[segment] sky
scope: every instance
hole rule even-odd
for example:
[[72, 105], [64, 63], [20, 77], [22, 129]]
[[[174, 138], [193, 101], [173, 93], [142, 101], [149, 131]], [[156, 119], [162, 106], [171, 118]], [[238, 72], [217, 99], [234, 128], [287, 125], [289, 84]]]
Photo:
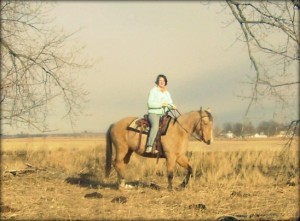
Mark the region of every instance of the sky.
[[[128, 116], [142, 117], [147, 111], [147, 99], [149, 91], [154, 85], [157, 74], [165, 74], [168, 79], [168, 89], [179, 111], [183, 113], [202, 108], [210, 108], [214, 117], [215, 125], [220, 126], [227, 122], [243, 122], [246, 109], [249, 101], [241, 99], [239, 95], [248, 93], [251, 89], [240, 82], [246, 81], [246, 75], [255, 76], [255, 71], [251, 66], [245, 43], [236, 40], [240, 30], [237, 21], [228, 26], [233, 17], [228, 8], [224, 10], [224, 2], [215, 1], [208, 3], [200, 1], [150, 1], [146, 2], [132, 1], [57, 1], [50, 16], [54, 18], [53, 22], [59, 28], [66, 32], [71, 32], [81, 29], [73, 38], [76, 43], [85, 45], [83, 54], [96, 62], [92, 68], [84, 71], [78, 75], [78, 80], [89, 93], [83, 113], [76, 121], [76, 125], [72, 127], [67, 119], [62, 118], [63, 114], [59, 112], [50, 118], [50, 126], [57, 133], [86, 131], [91, 132], [105, 132], [110, 124]], [[260, 106], [252, 110], [247, 117], [253, 122], [272, 119], [274, 105], [265, 102], [265, 106]]]

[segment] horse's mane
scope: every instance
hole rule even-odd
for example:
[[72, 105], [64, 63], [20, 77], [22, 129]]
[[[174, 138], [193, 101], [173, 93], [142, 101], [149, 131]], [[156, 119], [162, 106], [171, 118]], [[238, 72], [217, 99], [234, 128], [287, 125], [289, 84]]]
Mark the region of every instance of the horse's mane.
[[[207, 114], [210, 121], [213, 121], [213, 117], [211, 113], [209, 111], [205, 110], [205, 111]], [[193, 112], [197, 112], [195, 111], [190, 111], [188, 112], [183, 114], [180, 116], [188, 115]], [[179, 115], [178, 117], [180, 117]]]

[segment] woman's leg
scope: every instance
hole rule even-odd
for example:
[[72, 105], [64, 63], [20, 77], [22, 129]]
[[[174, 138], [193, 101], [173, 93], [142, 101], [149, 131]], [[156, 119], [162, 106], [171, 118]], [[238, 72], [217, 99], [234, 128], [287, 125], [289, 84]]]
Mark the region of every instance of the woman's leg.
[[150, 127], [151, 125], [149, 135], [147, 143], [147, 146], [151, 146], [152, 147], [154, 143], [159, 127], [160, 115], [151, 113], [149, 113], [148, 116], [150, 123]]

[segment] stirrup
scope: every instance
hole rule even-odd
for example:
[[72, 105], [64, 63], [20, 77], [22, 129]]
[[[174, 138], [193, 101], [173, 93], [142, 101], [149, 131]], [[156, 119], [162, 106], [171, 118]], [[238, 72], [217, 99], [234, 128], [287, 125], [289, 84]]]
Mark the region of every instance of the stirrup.
[[145, 152], [147, 153], [151, 153], [152, 151], [152, 146], [147, 146]]

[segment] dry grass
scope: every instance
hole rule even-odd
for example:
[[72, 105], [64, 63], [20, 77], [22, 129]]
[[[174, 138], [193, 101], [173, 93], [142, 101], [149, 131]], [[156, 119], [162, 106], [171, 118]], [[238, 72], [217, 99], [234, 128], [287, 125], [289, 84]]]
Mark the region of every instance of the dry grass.
[[[112, 220], [126, 219], [131, 220], [152, 219], [205, 220], [230, 215], [242, 220], [255, 220], [259, 219], [276, 220], [280, 219], [293, 220], [299, 216], [299, 157], [298, 140], [294, 141], [292, 146], [282, 152], [285, 141], [279, 139], [247, 140], [218, 140], [210, 147], [196, 141], [190, 143], [189, 151], [190, 162], [194, 170], [192, 181], [185, 190], [181, 191], [168, 192], [165, 164], [165, 159], [160, 159], [157, 165], [155, 159], [147, 159], [134, 155], [126, 170], [128, 182], [135, 186], [125, 192], [115, 189], [116, 175], [114, 171], [108, 179], [104, 179], [105, 142], [104, 138], [89, 137], [81, 138], [44, 138], [2, 139], [1, 144], [1, 166], [2, 170], [1, 177], [2, 190], [1, 219], [45, 219], [84, 220], [91, 219], [95, 220], [107, 219]], [[19, 171], [26, 168], [25, 162], [39, 169], [33, 173], [17, 173], [15, 176], [5, 171], [12, 170]], [[184, 177], [185, 171], [179, 167], [175, 167], [174, 185], [178, 185]], [[97, 192], [103, 194], [102, 198], [93, 199], [85, 198], [86, 193]], [[125, 196], [128, 202], [121, 204], [112, 202], [113, 197]], [[160, 190], [155, 189], [156, 185], [160, 185]]]

